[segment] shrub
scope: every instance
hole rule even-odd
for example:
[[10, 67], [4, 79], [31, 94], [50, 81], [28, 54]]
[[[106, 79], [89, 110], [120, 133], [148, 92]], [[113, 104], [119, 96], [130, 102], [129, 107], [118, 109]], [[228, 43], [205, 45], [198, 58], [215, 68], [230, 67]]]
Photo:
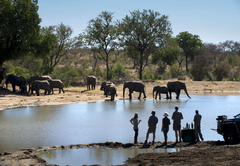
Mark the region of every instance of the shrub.
[[171, 78], [171, 73], [170, 72], [166, 72], [163, 74], [163, 78], [161, 79], [166, 80]]
[[75, 82], [79, 80], [79, 77], [78, 70], [72, 66], [68, 65], [63, 66], [65, 67], [59, 68], [59, 67], [54, 70], [50, 76], [54, 79], [59, 79], [63, 82], [65, 87], [66, 87], [70, 86], [72, 82]]
[[170, 68], [170, 72], [172, 77], [177, 78], [179, 73], [179, 69], [177, 64], [173, 64]]
[[149, 69], [145, 69], [145, 71], [143, 73], [143, 79], [147, 80], [151, 80], [155, 79], [154, 72], [153, 71]]
[[192, 76], [194, 81], [202, 81], [205, 77], [209, 77], [207, 78], [211, 79], [208, 74], [211, 70], [211, 66], [213, 62], [213, 58], [207, 55], [198, 55], [195, 59], [191, 69], [190, 72]]
[[184, 76], [180, 76], [179, 75], [178, 80], [186, 80], [186, 77]]
[[126, 73], [125, 70], [125, 68], [123, 64], [119, 62], [117, 62], [114, 66], [113, 68], [115, 72], [115, 74], [118, 78], [119, 80], [120, 77], [124, 77]]
[[229, 71], [230, 69], [228, 65], [226, 64], [222, 64], [218, 66], [213, 70], [213, 75], [215, 76], [217, 81], [222, 81], [224, 77], [228, 77]]

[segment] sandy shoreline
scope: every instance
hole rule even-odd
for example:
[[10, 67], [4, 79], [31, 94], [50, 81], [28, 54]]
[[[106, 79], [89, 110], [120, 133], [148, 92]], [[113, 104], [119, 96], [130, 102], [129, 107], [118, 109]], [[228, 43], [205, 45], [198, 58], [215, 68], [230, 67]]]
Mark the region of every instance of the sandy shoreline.
[[[60, 93], [60, 95], [56, 89], [55, 93], [50, 95], [46, 95], [42, 94], [41, 96], [31, 95], [22, 94], [18, 92], [15, 93], [10, 90], [6, 90], [5, 88], [0, 87], [0, 110], [8, 109], [13, 108], [33, 106], [46, 105], [53, 105], [68, 104], [86, 102], [92, 102], [108, 100], [111, 98], [107, 98], [103, 95], [103, 91], [100, 91], [100, 81], [94, 90], [89, 90], [88, 92], [86, 86], [82, 87], [75, 87], [65, 88], [65, 93]], [[189, 94], [204, 94], [229, 95], [240, 95], [240, 82], [224, 81], [194, 81], [188, 80], [181, 82], [185, 82]], [[169, 80], [162, 80], [164, 81], [158, 80], [160, 81], [152, 81], [144, 82], [146, 87], [146, 95], [148, 99], [153, 99], [152, 91], [154, 86], [166, 86]], [[123, 84], [116, 85], [117, 89], [118, 96], [114, 99], [123, 99]], [[132, 94], [133, 98], [138, 98], [139, 93], [135, 92]], [[128, 99], [128, 89], [125, 92], [125, 99]], [[185, 93], [182, 90], [180, 97], [182, 96], [186, 97]], [[160, 97], [164, 98], [166, 97], [163, 93]]]
[[[148, 165], [150, 162], [154, 165], [159, 165], [158, 163], [169, 165], [191, 165], [193, 164], [204, 165], [208, 163], [207, 165], [218, 165], [224, 163], [227, 165], [235, 165], [235, 162], [238, 162], [240, 155], [236, 150], [240, 145], [225, 145], [225, 142], [215, 141], [207, 141], [194, 143], [194, 144], [182, 142], [175, 144], [169, 141], [169, 147], [188, 147], [187, 152], [182, 152], [167, 154], [145, 154], [139, 155], [134, 158], [127, 161], [125, 165]], [[53, 95], [43, 95], [39, 96], [31, 95], [24, 95], [17, 92], [15, 93], [10, 90], [0, 87], [0, 110], [12, 108], [45, 105], [55, 105], [88, 102], [94, 102], [108, 100], [111, 98], [107, 98], [103, 95], [103, 91], [100, 91], [100, 81], [94, 90], [87, 91], [86, 86], [65, 88], [65, 93], [58, 94], [57, 89]], [[205, 94], [228, 95], [240, 95], [240, 82], [224, 81], [198, 81], [186, 80], [185, 82], [189, 94]], [[0, 165], [51, 165], [42, 159], [36, 158], [35, 153], [42, 148], [35, 148], [12, 152], [0, 153]], [[144, 81], [146, 88], [146, 94], [148, 99], [153, 99], [152, 91], [154, 86], [166, 86], [169, 80], [158, 81]], [[117, 95], [116, 100], [123, 98], [123, 84], [117, 84]], [[124, 148], [125, 144], [119, 143], [109, 143], [111, 144], [102, 143], [101, 146], [111, 146], [115, 144]], [[54, 148], [60, 148], [62, 146], [65, 148], [71, 148], [70, 146], [76, 148], [83, 145], [68, 145], [64, 146], [63, 145]], [[185, 92], [181, 92], [180, 101], [182, 97], [186, 98]], [[139, 94], [135, 92], [133, 94], [133, 98], [137, 98]], [[128, 95], [128, 90], [126, 90], [125, 98], [127, 99]], [[161, 148], [161, 143], [154, 145]], [[221, 152], [229, 155], [223, 155], [220, 156]], [[54, 147], [46, 147], [42, 150], [49, 148], [53, 148]], [[84, 146], [92, 146], [92, 144], [84, 145]], [[140, 144], [137, 146], [141, 147], [144, 145]], [[162, 94], [162, 98], [167, 97]], [[211, 150], [213, 154], [210, 155]], [[95, 144], [99, 146], [101, 144]], [[196, 150], [189, 150], [194, 149]]]

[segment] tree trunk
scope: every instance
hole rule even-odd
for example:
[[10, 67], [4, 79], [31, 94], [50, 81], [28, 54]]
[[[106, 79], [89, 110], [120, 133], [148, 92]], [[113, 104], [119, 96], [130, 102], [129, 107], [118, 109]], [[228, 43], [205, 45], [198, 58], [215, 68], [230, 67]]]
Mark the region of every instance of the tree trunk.
[[107, 80], [110, 80], [109, 72], [108, 59], [108, 54], [106, 57], [106, 61], [107, 73]]
[[97, 57], [95, 53], [95, 51], [93, 52], [94, 64], [92, 65], [92, 69], [95, 70], [97, 63], [98, 58]]
[[187, 60], [188, 62], [188, 55], [186, 53], [186, 69], [187, 73], [189, 73], [188, 64]]
[[142, 80], [142, 75], [143, 67], [143, 63], [144, 62], [140, 61], [139, 72], [139, 79]]

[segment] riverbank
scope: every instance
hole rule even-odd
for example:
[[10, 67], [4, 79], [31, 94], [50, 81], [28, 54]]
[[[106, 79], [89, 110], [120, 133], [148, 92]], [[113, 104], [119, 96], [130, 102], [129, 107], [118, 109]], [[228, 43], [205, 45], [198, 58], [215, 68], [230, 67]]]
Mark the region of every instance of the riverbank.
[[48, 163], [44, 160], [37, 157], [36, 154], [40, 151], [45, 151], [53, 149], [61, 149], [96, 148], [134, 148], [181, 148], [180, 152], [166, 153], [148, 153], [140, 154], [132, 158], [127, 160], [124, 165], [132, 166], [139, 165], [239, 165], [240, 163], [239, 156], [240, 158], [240, 144], [228, 145], [221, 141], [204, 141], [200, 142], [193, 142], [195, 143], [187, 142], [181, 142], [177, 143], [173, 142], [168, 142], [167, 146], [160, 142], [156, 142], [153, 146], [151, 143], [146, 144], [146, 145], [142, 143], [134, 144], [129, 143], [125, 144], [118, 142], [95, 143], [91, 144], [63, 145], [58, 146], [42, 147], [27, 149], [19, 151], [4, 153], [0, 154], [0, 165], [40, 165], [50, 166], [55, 165]]
[[[53, 105], [68, 104], [84, 102], [94, 102], [98, 101], [109, 100], [110, 97], [106, 98], [103, 94], [103, 91], [100, 91], [100, 87], [101, 81], [96, 86], [95, 90], [87, 90], [86, 86], [73, 87], [65, 88], [65, 93], [58, 93], [58, 90], [53, 91], [56, 93], [49, 95], [44, 95], [42, 91], [41, 96], [22, 94], [18, 92], [13, 92], [4, 88], [0, 87], [0, 110], [12, 108], [33, 106], [44, 105]], [[208, 93], [224, 95], [240, 95], [240, 82], [226, 81], [194, 81], [190, 80], [183, 81], [186, 85], [189, 94], [204, 94]], [[153, 97], [152, 91], [154, 86], [166, 86], [168, 81], [176, 81], [174, 80], [159, 80], [157, 81], [144, 81], [146, 88], [146, 94], [147, 98], [152, 99]], [[123, 83], [121, 83], [116, 85], [117, 89], [118, 96], [114, 99], [118, 100], [123, 98]], [[132, 95], [133, 98], [138, 98], [139, 93], [134, 92]], [[182, 91], [180, 95], [180, 100], [182, 96], [186, 98], [185, 92]], [[125, 98], [128, 98], [128, 89], [125, 92]], [[161, 94], [161, 98], [166, 98], [165, 94]]]
[[[150, 163], [154, 165], [159, 165], [163, 164], [170, 165], [191, 165], [195, 164], [202, 165], [238, 165], [237, 163], [240, 156], [238, 150], [240, 145], [226, 145], [224, 142], [217, 141], [208, 141], [193, 143], [187, 143], [183, 142], [177, 143], [169, 142], [168, 147], [183, 147], [187, 149], [176, 153], [158, 154], [142, 154], [126, 161], [126, 165], [146, 165]], [[83, 102], [94, 102], [98, 101], [109, 100], [110, 98], [106, 98], [100, 90], [100, 82], [98, 82], [96, 89], [87, 91], [87, 86], [65, 88], [65, 93], [58, 94], [58, 90], [55, 90], [55, 94], [47, 95], [41, 94], [41, 96], [21, 94], [17, 92], [15, 93], [0, 87], [0, 110], [19, 107], [24, 107], [42, 105], [55, 105], [76, 103]], [[77, 148], [77, 146], [102, 146], [111, 147], [117, 145], [126, 148], [123, 146], [133, 146], [132, 144], [110, 143], [104, 143], [102, 144], [74, 145], [60, 146], [56, 147], [36, 148], [13, 152], [7, 152], [0, 154], [0, 165], [52, 165], [43, 160], [36, 157], [35, 154], [38, 150], [45, 150], [49, 148], [71, 148], [70, 146]], [[215, 81], [211, 82], [205, 81], [198, 81], [186, 80], [185, 82], [189, 94], [203, 94], [236, 95], [240, 95], [240, 82], [225, 81], [221, 82]], [[153, 98], [152, 91], [154, 86], [166, 86], [169, 80], [164, 80], [162, 81], [144, 81], [146, 88], [146, 94], [147, 98], [151, 99]], [[123, 84], [121, 83], [116, 85], [117, 87], [117, 95], [116, 100], [123, 98]], [[186, 93], [181, 92], [180, 98], [187, 98]], [[161, 143], [153, 144], [157, 148], [163, 148]], [[140, 93], [133, 92], [133, 98], [137, 98]], [[151, 146], [143, 147], [143, 144], [139, 144], [138, 147], [148, 148]], [[128, 90], [126, 90], [125, 98], [128, 98]], [[166, 97], [163, 93], [162, 98]]]

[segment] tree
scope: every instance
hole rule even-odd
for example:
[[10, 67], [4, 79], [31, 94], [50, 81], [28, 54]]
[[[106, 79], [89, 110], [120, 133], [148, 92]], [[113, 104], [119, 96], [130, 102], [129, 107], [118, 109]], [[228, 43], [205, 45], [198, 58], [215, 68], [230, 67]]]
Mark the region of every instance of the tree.
[[88, 43], [91, 47], [94, 52], [97, 53], [98, 58], [102, 59], [106, 62], [107, 76], [107, 80], [111, 79], [110, 78], [109, 73], [109, 58], [110, 54], [116, 47], [117, 46], [115, 40], [117, 39], [116, 32], [116, 26], [113, 22], [113, 13], [111, 12], [103, 11], [102, 13], [98, 15], [98, 17], [89, 21], [86, 31], [86, 39]]
[[170, 23], [167, 16], [163, 15], [161, 17], [160, 13], [149, 10], [143, 10], [143, 12], [137, 11], [130, 12], [131, 16], [126, 15], [119, 24], [119, 28], [120, 36], [119, 40], [123, 43], [127, 50], [127, 55], [136, 61], [138, 65], [137, 68], [139, 71], [139, 78], [142, 79], [142, 73], [144, 69], [148, 64], [149, 56], [155, 52], [158, 46], [160, 48], [164, 46], [166, 39], [170, 37], [172, 31], [170, 27]]
[[37, 0], [1, 0], [0, 3], [0, 72], [2, 75], [2, 64], [6, 61], [20, 58], [25, 55], [29, 54], [29, 53], [33, 46], [32, 44], [35, 41], [39, 34], [40, 24], [41, 20], [37, 12], [38, 11]]
[[42, 46], [43, 47], [46, 49], [46, 53], [48, 51], [50, 52], [47, 54], [43, 54], [44, 74], [48, 74], [52, 72], [54, 67], [55, 67], [63, 56], [66, 56], [70, 48], [72, 48], [75, 40], [70, 38], [73, 31], [71, 27], [69, 26], [67, 26], [62, 23], [56, 26], [43, 27], [41, 30], [41, 34], [43, 35], [43, 39]]
[[203, 46], [202, 42], [199, 37], [198, 35], [194, 35], [187, 32], [189, 31], [184, 31], [186, 32], [180, 32], [176, 37], [176, 38], [178, 42], [180, 47], [182, 48], [185, 55], [186, 63], [186, 69], [187, 73], [189, 72], [188, 65], [188, 59], [189, 57], [191, 61], [193, 61], [195, 57], [199, 52], [200, 50]]
[[216, 45], [212, 43], [204, 43], [204, 49], [206, 52], [208, 54], [212, 56], [213, 56], [214, 61], [214, 65], [213, 67], [215, 68], [217, 64], [217, 62], [218, 54], [219, 54], [223, 51], [221, 47], [218, 45]]

